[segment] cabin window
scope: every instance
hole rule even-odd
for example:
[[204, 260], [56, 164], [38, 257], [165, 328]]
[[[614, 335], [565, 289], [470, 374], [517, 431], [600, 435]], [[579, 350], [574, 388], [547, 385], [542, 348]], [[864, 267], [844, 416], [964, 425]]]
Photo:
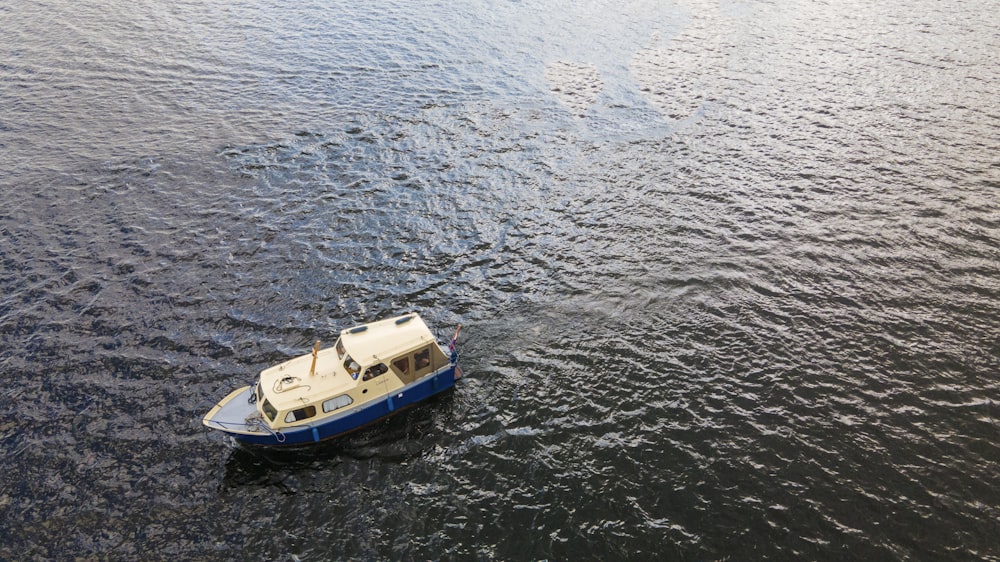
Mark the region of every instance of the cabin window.
[[289, 423], [302, 420], [307, 419], [316, 415], [316, 407], [311, 405], [288, 412], [285, 418], [285, 422]]
[[429, 367], [431, 363], [430, 358], [430, 347], [418, 352], [414, 354], [415, 364], [415, 370], [420, 371]]
[[408, 373], [409, 369], [409, 356], [405, 356], [400, 358], [393, 362], [393, 366], [404, 375]]
[[335, 346], [338, 354], [338, 359], [343, 359], [346, 352], [342, 340], [338, 338]]
[[344, 363], [344, 367], [353, 379], [357, 379], [359, 373], [361, 368], [359, 364], [348, 355], [347, 354]]
[[262, 386], [258, 380], [256, 387], [256, 392], [258, 401], [263, 399], [263, 390]]
[[262, 404], [262, 408], [264, 413], [270, 421], [274, 421], [277, 414], [277, 410], [273, 406], [268, 400], [264, 400]]
[[363, 380], [368, 380], [379, 376], [383, 374], [388, 371], [388, 367], [384, 363], [380, 363], [367, 368], [364, 374]]
[[323, 412], [330, 412], [349, 405], [353, 403], [353, 399], [349, 395], [346, 394], [324, 401], [322, 405]]

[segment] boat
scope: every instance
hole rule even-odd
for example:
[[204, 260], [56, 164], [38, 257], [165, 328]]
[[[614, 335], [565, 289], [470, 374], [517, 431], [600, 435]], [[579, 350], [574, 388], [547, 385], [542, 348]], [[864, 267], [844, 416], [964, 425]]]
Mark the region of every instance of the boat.
[[318, 340], [311, 352], [261, 371], [254, 384], [234, 390], [219, 402], [204, 416], [203, 425], [231, 436], [239, 444], [273, 446], [310, 444], [333, 438], [369, 425], [451, 389], [462, 375], [456, 347], [461, 324], [447, 347], [441, 345], [417, 313], [407, 314], [356, 326], [341, 331], [333, 347], [322, 349]]

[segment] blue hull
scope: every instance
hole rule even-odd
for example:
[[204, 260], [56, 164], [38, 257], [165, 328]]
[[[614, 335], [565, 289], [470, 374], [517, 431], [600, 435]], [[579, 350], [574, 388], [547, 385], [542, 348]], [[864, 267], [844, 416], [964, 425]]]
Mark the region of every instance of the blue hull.
[[248, 435], [236, 433], [231, 434], [240, 444], [281, 446], [309, 444], [333, 438], [358, 429], [390, 416], [403, 409], [414, 405], [454, 387], [456, 376], [456, 366], [454, 365], [428, 376], [383, 398], [352, 410], [340, 416], [323, 420], [316, 423], [293, 428], [286, 428], [278, 432]]

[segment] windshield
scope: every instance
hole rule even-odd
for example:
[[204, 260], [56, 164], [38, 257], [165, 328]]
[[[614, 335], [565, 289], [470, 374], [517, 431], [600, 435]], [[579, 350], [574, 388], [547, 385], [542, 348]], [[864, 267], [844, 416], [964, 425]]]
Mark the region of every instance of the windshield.
[[269, 401], [265, 399], [262, 404], [264, 414], [266, 415], [269, 420], [273, 422], [277, 414], [277, 411], [274, 407]]
[[346, 355], [346, 358], [344, 362], [344, 367], [351, 376], [352, 378], [357, 379], [359, 373], [361, 368], [359, 364], [354, 360], [352, 359], [350, 355]]

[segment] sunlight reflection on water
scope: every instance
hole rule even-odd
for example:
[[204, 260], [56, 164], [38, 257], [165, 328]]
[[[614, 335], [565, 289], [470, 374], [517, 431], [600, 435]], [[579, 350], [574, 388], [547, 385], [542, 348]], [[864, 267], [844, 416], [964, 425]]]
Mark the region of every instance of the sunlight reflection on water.
[[[0, 559], [177, 556], [185, 558], [776, 558], [839, 559], [845, 549], [858, 558], [996, 558], [996, 395], [1000, 238], [996, 37], [986, 3], [794, 4], [692, 3], [420, 5], [60, 3], [6, 9], [0, 69], [0, 220], [3, 297], [0, 301], [0, 367], [9, 379], [0, 436], [6, 451], [0, 489]], [[345, 326], [414, 309], [441, 331], [462, 321], [464, 380], [452, 394], [317, 450], [258, 453], [232, 449], [199, 419], [228, 390]]]

